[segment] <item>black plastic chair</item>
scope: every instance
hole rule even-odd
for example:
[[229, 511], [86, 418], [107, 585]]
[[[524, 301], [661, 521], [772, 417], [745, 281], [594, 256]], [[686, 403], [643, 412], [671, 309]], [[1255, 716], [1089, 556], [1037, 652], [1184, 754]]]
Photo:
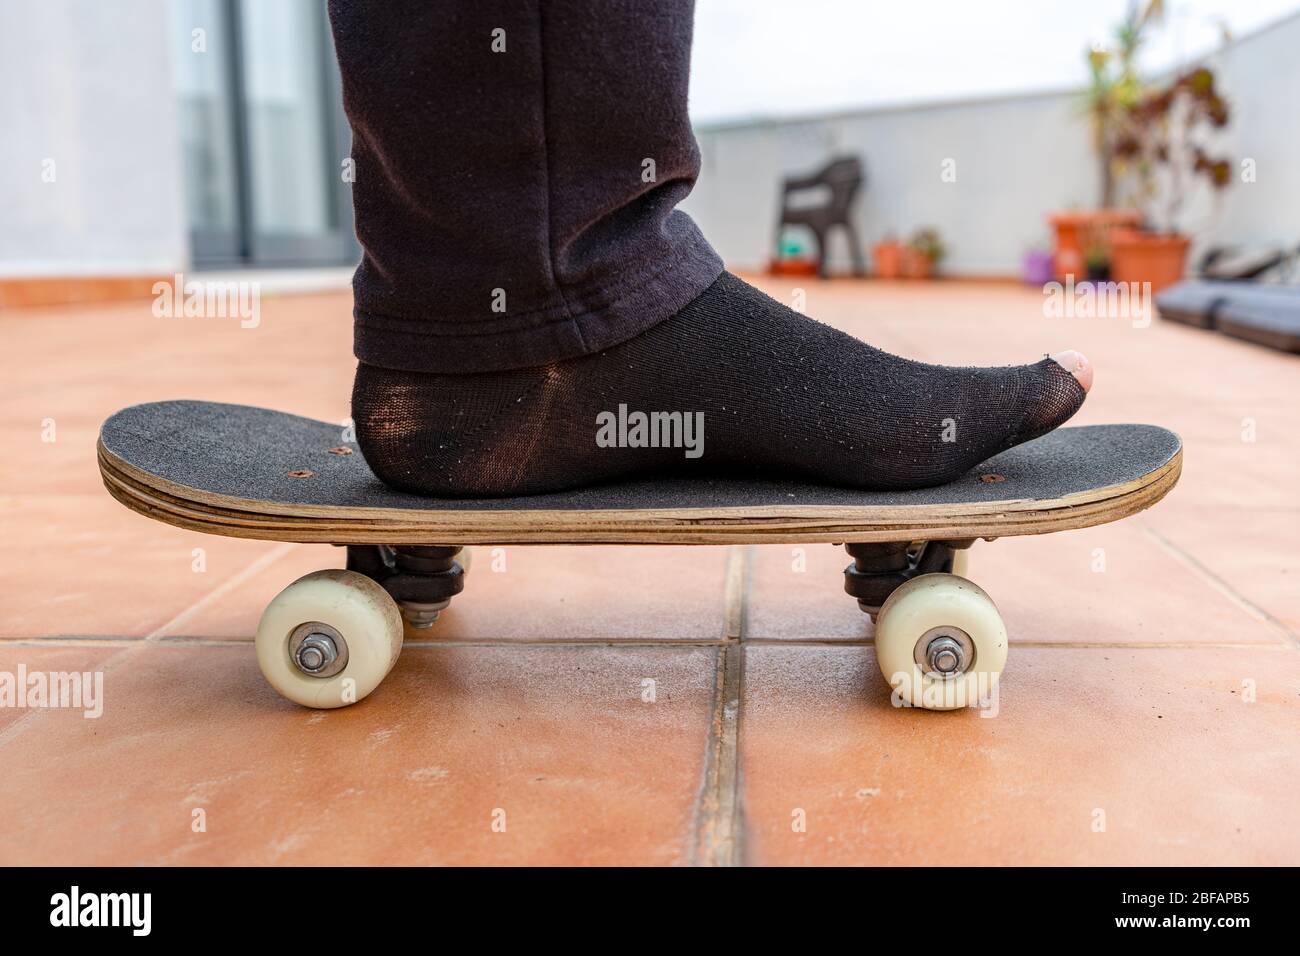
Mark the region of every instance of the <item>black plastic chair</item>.
[[[831, 227], [840, 226], [847, 232], [856, 276], [866, 275], [863, 253], [851, 215], [851, 206], [865, 179], [862, 161], [856, 157], [838, 157], [812, 176], [787, 178], [782, 185], [781, 209], [776, 238], [779, 256], [781, 235], [785, 227], [791, 225], [805, 226], [815, 234], [818, 247], [818, 270], [822, 279], [827, 277], [827, 255], [828, 235]], [[829, 192], [828, 201], [818, 205], [791, 205], [792, 195], [816, 189]]]

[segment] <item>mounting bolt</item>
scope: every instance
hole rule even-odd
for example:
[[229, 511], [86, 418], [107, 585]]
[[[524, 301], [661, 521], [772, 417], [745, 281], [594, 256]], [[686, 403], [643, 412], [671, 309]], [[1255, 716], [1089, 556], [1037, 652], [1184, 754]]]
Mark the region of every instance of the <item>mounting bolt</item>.
[[951, 637], [944, 636], [932, 640], [926, 647], [926, 664], [931, 672], [947, 677], [956, 675], [964, 671], [967, 665], [965, 650], [959, 642]]
[[402, 615], [406, 622], [411, 628], [420, 630], [429, 628], [436, 622], [442, 609], [446, 608], [450, 603], [450, 599], [439, 602], [431, 603], [400, 601], [399, 605]]
[[313, 621], [300, 624], [290, 635], [288, 645], [289, 658], [296, 669], [307, 676], [321, 678], [331, 677], [344, 670], [348, 662], [348, 647], [341, 633], [335, 628], [322, 622]]
[[314, 675], [332, 664], [338, 657], [337, 649], [329, 636], [321, 633], [312, 633], [305, 638], [299, 647], [295, 659], [299, 668], [305, 672]]

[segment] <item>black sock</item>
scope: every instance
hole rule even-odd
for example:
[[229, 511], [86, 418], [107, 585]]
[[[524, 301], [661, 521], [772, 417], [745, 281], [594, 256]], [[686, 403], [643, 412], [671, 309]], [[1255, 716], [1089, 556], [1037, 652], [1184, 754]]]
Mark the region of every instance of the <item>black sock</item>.
[[753, 478], [796, 477], [851, 487], [887, 489], [918, 487], [949, 482], [999, 451], [1051, 431], [1076, 412], [1086, 393], [1070, 373], [1049, 358], [1024, 367], [968, 368], [937, 366], [895, 357], [789, 309], [726, 272], [711, 287], [675, 316], [606, 351], [539, 367], [487, 374], [440, 375], [358, 366], [352, 405], [359, 443], [375, 474], [393, 487], [434, 496], [499, 496], [549, 492], [634, 476], [733, 473]]

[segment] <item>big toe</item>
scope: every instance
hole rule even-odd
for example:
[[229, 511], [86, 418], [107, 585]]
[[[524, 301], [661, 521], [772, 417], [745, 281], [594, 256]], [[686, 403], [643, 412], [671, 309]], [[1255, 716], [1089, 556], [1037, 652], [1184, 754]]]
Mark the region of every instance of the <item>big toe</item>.
[[1094, 374], [1093, 366], [1086, 356], [1076, 350], [1067, 350], [1051, 354], [1049, 357], [1072, 375], [1083, 389], [1085, 393], [1089, 392], [1093, 384]]

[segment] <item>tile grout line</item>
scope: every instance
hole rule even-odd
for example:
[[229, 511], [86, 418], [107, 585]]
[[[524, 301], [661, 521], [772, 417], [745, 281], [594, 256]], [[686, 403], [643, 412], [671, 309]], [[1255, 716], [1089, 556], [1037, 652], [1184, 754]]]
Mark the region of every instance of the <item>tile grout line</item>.
[[740, 641], [743, 633], [748, 578], [753, 561], [752, 545], [729, 546], [724, 581], [724, 612], [723, 641]]
[[161, 626], [145, 636], [144, 641], [153, 642], [160, 640], [171, 630], [187, 621], [263, 570], [276, 562], [298, 546], [293, 543], [284, 543], [268, 551]]
[[723, 639], [718, 645], [709, 733], [707, 738], [703, 777], [695, 811], [694, 841], [690, 861], [693, 866], [739, 866], [743, 858], [740, 804], [738, 739], [742, 673], [742, 647], [747, 587], [753, 559], [752, 546], [730, 546], [728, 552], [724, 589]]
[[1196, 558], [1161, 534], [1145, 522], [1138, 522], [1138, 526], [1170, 556], [1190, 570], [1212, 588], [1235, 604], [1246, 614], [1277, 631], [1293, 649], [1300, 649], [1300, 636], [1293, 632], [1280, 620], [1245, 597]]
[[[238, 586], [297, 546], [291, 543], [281, 545], [260, 557], [165, 624], [142, 639], [133, 639], [119, 645], [121, 649], [100, 664], [98, 671], [107, 675], [123, 660], [130, 656], [142, 646], [158, 645], [167, 629], [189, 618]], [[39, 721], [40, 717], [49, 711], [45, 709], [33, 709], [0, 732], [0, 749]]]

